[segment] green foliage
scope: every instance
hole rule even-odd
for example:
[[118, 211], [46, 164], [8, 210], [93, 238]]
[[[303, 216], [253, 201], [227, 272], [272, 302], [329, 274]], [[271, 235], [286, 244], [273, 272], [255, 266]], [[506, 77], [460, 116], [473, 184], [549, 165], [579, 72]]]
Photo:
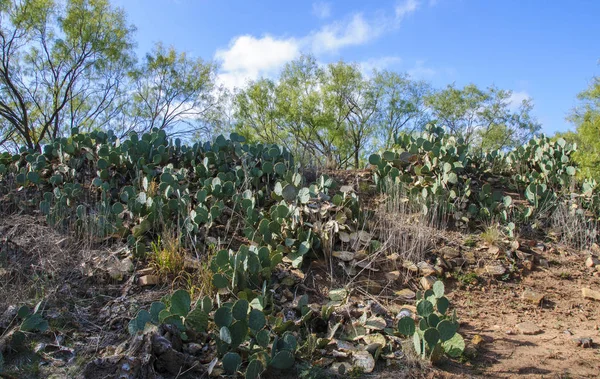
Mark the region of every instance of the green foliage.
[[[548, 217], [560, 202], [567, 202], [576, 197], [582, 200], [586, 209], [598, 216], [599, 199], [594, 190], [596, 183], [591, 181], [576, 182], [577, 167], [571, 158], [577, 147], [561, 139], [554, 141], [542, 136], [531, 139], [528, 143], [508, 152], [496, 150], [483, 154], [475, 153], [464, 140], [447, 135], [442, 128], [430, 124], [422, 134], [414, 135], [403, 134], [399, 135], [393, 148], [380, 154], [374, 154], [368, 159], [375, 169], [374, 179], [381, 192], [389, 192], [393, 186], [399, 186], [407, 191], [410, 199], [426, 213], [433, 209], [442, 217], [448, 214], [457, 226], [470, 226], [476, 221], [488, 223], [493, 220], [501, 223], [509, 236], [513, 235], [517, 226], [534, 222], [536, 217]], [[516, 202], [507, 192], [516, 193], [526, 199], [528, 203]]]
[[557, 133], [556, 138], [562, 138], [572, 144], [577, 144], [577, 150], [572, 157], [580, 170], [577, 174], [580, 179], [594, 179], [596, 182], [600, 180], [600, 77], [594, 77], [587, 89], [578, 94], [579, 104], [572, 111], [568, 118], [575, 127], [575, 131], [571, 131], [563, 133]]
[[43, 143], [63, 133], [65, 125], [89, 125], [96, 121], [120, 90], [119, 84], [132, 61], [132, 30], [121, 11], [115, 8], [106, 0], [70, 0], [58, 3], [54, 1], [40, 0], [17, 1], [11, 0], [1, 3], [2, 22], [0, 34], [7, 37], [0, 48], [6, 63], [0, 81], [1, 102], [0, 111], [0, 141], [11, 140], [25, 145], [30, 149], [40, 150]]
[[478, 152], [487, 152], [517, 147], [526, 141], [539, 131], [541, 125], [531, 116], [532, 104], [529, 99], [524, 99], [516, 110], [512, 109], [510, 101], [513, 92], [503, 90], [493, 87], [483, 90], [472, 84], [461, 89], [451, 85], [442, 90], [425, 97], [425, 102], [431, 109], [433, 118], [448, 129], [451, 135], [462, 138], [474, 150]]
[[414, 319], [408, 316], [402, 317], [398, 323], [398, 332], [405, 337], [412, 337], [415, 350], [423, 359], [429, 359], [434, 360], [438, 359], [441, 352], [455, 358], [460, 356], [464, 350], [465, 346], [464, 340], [461, 335], [457, 333], [459, 325], [456, 318], [455, 312], [451, 315], [448, 313], [450, 305], [449, 301], [444, 295], [445, 289], [442, 281], [436, 281], [431, 289], [424, 292], [417, 293], [417, 314], [416, 325]]

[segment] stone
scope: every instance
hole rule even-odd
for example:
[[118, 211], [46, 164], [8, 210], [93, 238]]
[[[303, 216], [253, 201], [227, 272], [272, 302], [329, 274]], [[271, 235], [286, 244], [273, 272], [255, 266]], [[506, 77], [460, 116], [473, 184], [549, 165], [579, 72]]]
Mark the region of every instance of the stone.
[[424, 290], [427, 290], [432, 288], [434, 283], [437, 281], [437, 278], [433, 276], [425, 276], [421, 278], [420, 283]]
[[413, 291], [407, 288], [405, 288], [394, 292], [396, 295], [402, 298], [410, 300], [410, 299], [414, 299], [416, 297], [416, 293]]
[[516, 250], [515, 253], [515, 254], [519, 259], [524, 261], [527, 260], [533, 260], [533, 254], [527, 253], [520, 250]]
[[470, 251], [465, 251], [463, 254], [463, 256], [468, 264], [473, 265], [477, 262], [474, 252]]
[[516, 327], [522, 334], [527, 335], [534, 335], [538, 334], [542, 332], [542, 329], [540, 328], [535, 324], [531, 322], [524, 322], [517, 324]]
[[595, 266], [595, 270], [598, 272], [600, 272], [600, 264]]
[[331, 370], [335, 373], [340, 375], [344, 375], [349, 372], [351, 371], [351, 365], [345, 362], [333, 362], [331, 366]]
[[138, 284], [141, 286], [150, 286], [159, 284], [159, 277], [155, 275], [143, 275], [145, 276], [141, 276], [138, 280]]
[[349, 262], [353, 260], [355, 256], [355, 253], [350, 251], [334, 251], [332, 254], [334, 257], [346, 262]]
[[447, 246], [446, 246], [439, 250], [440, 255], [444, 258], [447, 259], [453, 259], [461, 257], [461, 253], [458, 249]]
[[591, 299], [595, 300], [600, 301], [600, 291], [593, 290], [589, 288], [582, 288], [582, 295], [584, 298]]
[[584, 348], [590, 348], [593, 346], [593, 342], [592, 338], [585, 337], [583, 338], [574, 338], [572, 341], [578, 346], [580, 346]]
[[538, 265], [541, 267], [545, 268], [549, 268], [549, 261], [546, 259], [540, 258], [538, 261]]
[[494, 263], [496, 264], [489, 264], [485, 266], [485, 270], [489, 275], [496, 276], [501, 276], [505, 274], [506, 273], [506, 269], [503, 265], [499, 263]]
[[417, 264], [417, 268], [418, 267], [421, 274], [421, 275], [426, 276], [432, 275], [436, 274], [436, 270], [433, 266], [426, 262], [422, 261]]
[[467, 260], [463, 258], [456, 258], [451, 260], [452, 263], [456, 270], [457, 269], [461, 269], [467, 262]]
[[138, 275], [141, 276], [152, 274], [154, 271], [155, 270], [151, 267], [147, 267], [147, 268], [142, 269], [138, 271], [137, 272]]
[[367, 351], [360, 351], [353, 353], [353, 366], [361, 369], [363, 373], [371, 373], [375, 367], [375, 361], [372, 355]]
[[362, 287], [366, 289], [370, 294], [375, 295], [380, 295], [383, 290], [383, 286], [378, 283], [372, 280], [367, 279], [362, 285]]
[[382, 330], [387, 326], [386, 322], [383, 318], [379, 317], [373, 317], [368, 319], [364, 325], [366, 329], [375, 330]]
[[535, 292], [530, 289], [526, 289], [522, 294], [521, 298], [526, 301], [532, 303], [536, 305], [540, 305], [542, 302], [544, 298], [544, 294], [542, 294]]
[[596, 266], [599, 265], [600, 265], [600, 260], [592, 256], [589, 256], [585, 262], [586, 266], [591, 268]]
[[488, 254], [496, 259], [498, 259], [500, 255], [500, 248], [494, 245], [493, 245], [488, 248]]

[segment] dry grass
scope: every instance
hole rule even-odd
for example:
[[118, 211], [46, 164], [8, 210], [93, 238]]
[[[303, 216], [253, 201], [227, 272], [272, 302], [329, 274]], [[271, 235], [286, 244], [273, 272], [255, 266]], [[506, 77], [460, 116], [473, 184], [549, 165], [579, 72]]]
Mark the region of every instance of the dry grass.
[[551, 219], [551, 227], [557, 235], [560, 241], [570, 247], [580, 250], [588, 248], [594, 243], [598, 241], [599, 224], [597, 220], [584, 212], [579, 201], [575, 201], [568, 203], [560, 203], [553, 212]]
[[503, 238], [503, 234], [500, 228], [497, 224], [494, 223], [487, 226], [484, 231], [480, 234], [481, 239], [489, 245], [498, 245], [502, 238]]
[[176, 233], [170, 232], [166, 232], [159, 236], [157, 242], [152, 242], [151, 244], [152, 252], [150, 258], [152, 264], [160, 275], [166, 277], [179, 274], [184, 268], [185, 261], [179, 238]]
[[9, 305], [19, 304], [26, 301], [31, 302], [41, 300], [57, 290], [58, 286], [64, 283], [64, 278], [68, 277], [73, 273], [79, 272], [81, 260], [74, 242], [48, 226], [38, 218], [28, 215], [10, 214], [12, 215], [3, 215], [0, 225], [0, 288], [0, 309], [6, 309]]

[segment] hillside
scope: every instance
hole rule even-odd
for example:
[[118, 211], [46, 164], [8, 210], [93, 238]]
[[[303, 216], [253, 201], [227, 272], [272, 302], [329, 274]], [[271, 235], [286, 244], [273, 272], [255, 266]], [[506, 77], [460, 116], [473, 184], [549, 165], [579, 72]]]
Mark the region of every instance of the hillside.
[[160, 378], [217, 376], [326, 378], [342, 375], [373, 377], [531, 376], [594, 377], [600, 368], [597, 343], [600, 306], [600, 261], [597, 240], [598, 196], [593, 181], [577, 179], [577, 167], [570, 158], [576, 147], [561, 139], [535, 138], [519, 149], [477, 154], [461, 139], [446, 135], [443, 129], [430, 125], [421, 135], [398, 135], [392, 149], [370, 156], [370, 170], [314, 172], [300, 169], [291, 153], [276, 145], [249, 143], [237, 134], [190, 146], [157, 130], [121, 140], [109, 132], [78, 133], [48, 143], [41, 152], [22, 148], [21, 153], [0, 155], [1, 204], [0, 299], [0, 344], [2, 377]]

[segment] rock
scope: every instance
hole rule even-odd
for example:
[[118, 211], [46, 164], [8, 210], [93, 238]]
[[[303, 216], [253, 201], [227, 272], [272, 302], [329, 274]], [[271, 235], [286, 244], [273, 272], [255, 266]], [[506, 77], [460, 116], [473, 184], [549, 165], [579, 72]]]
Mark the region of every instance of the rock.
[[432, 275], [436, 274], [436, 270], [433, 266], [426, 262], [422, 261], [417, 264], [417, 268], [418, 267], [421, 274], [421, 275], [426, 276]]
[[158, 276], [154, 275], [143, 275], [145, 276], [141, 276], [138, 280], [138, 284], [141, 286], [150, 286], [159, 284], [160, 280]]
[[403, 267], [404, 268], [411, 272], [416, 273], [420, 272], [419, 271], [419, 267], [418, 269], [417, 265], [410, 261], [406, 260], [405, 260], [402, 265]]
[[383, 318], [379, 317], [372, 317], [366, 321], [365, 326], [366, 329], [375, 330], [382, 330], [387, 326], [386, 322]]
[[596, 300], [600, 301], [600, 291], [593, 290], [589, 288], [582, 288], [582, 294], [584, 298]]
[[436, 264], [434, 267], [434, 268], [438, 266], [444, 269], [450, 269], [452, 268], [451, 264], [449, 264], [447, 260], [441, 257], [437, 257], [436, 260]]
[[353, 354], [353, 366], [362, 369], [362, 373], [371, 373], [375, 366], [375, 361], [372, 355], [367, 351], [358, 351]]
[[405, 288], [394, 292], [396, 295], [405, 299], [413, 299], [416, 297], [416, 293], [413, 291], [407, 288]]
[[452, 263], [456, 270], [457, 269], [461, 269], [467, 262], [467, 260], [463, 258], [456, 258], [451, 260]]
[[524, 261], [527, 260], [533, 260], [533, 254], [527, 253], [520, 250], [516, 250], [515, 254], [519, 259]]
[[444, 258], [447, 259], [453, 259], [461, 257], [461, 254], [459, 250], [455, 248], [448, 246], [446, 246], [439, 250], [440, 255]]
[[491, 264], [485, 265], [485, 270], [489, 275], [496, 276], [501, 276], [505, 274], [506, 273], [506, 269], [502, 264], [498, 263], [495, 263]]
[[592, 256], [589, 256], [585, 262], [586, 266], [591, 268], [596, 266], [599, 265], [600, 265], [600, 260]]
[[345, 362], [333, 362], [331, 366], [331, 370], [337, 374], [342, 375], [344, 375], [350, 371], [351, 371], [351, 365]]
[[524, 322], [517, 324], [516, 327], [522, 334], [527, 335], [534, 335], [538, 334], [542, 332], [542, 329], [540, 328], [535, 324], [531, 322]]
[[354, 259], [355, 255], [355, 253], [350, 251], [335, 251], [331, 254], [335, 257], [343, 261], [348, 262], [352, 261]]
[[362, 287], [366, 289], [370, 294], [375, 295], [380, 295], [383, 290], [383, 288], [381, 284], [372, 280], [367, 279], [363, 282]]
[[541, 267], [545, 268], [549, 268], [549, 264], [548, 260], [541, 258], [539, 259], [538, 260], [538, 265]]
[[399, 271], [393, 271], [389, 272], [386, 272], [385, 275], [386, 279], [390, 282], [394, 282], [398, 280], [399, 279], [401, 275]]
[[431, 289], [433, 285], [437, 280], [437, 278], [433, 276], [425, 276], [421, 278], [420, 283], [424, 290], [426, 290]]
[[600, 264], [595, 266], [595, 270], [598, 272], [600, 272]]
[[544, 298], [544, 294], [541, 294], [533, 291], [529, 289], [526, 289], [522, 294], [521, 298], [526, 301], [530, 302], [536, 305], [540, 305]]
[[493, 245], [488, 248], [488, 254], [496, 259], [498, 259], [500, 255], [500, 248], [494, 245]]
[[517, 240], [513, 240], [511, 243], [511, 249], [516, 250], [520, 247], [520, 245], [518, 241]]
[[584, 348], [591, 348], [593, 345], [593, 340], [590, 338], [585, 337], [583, 338], [574, 338], [572, 341], [578, 346], [580, 346]]
[[137, 275], [142, 276], [151, 274], [155, 271], [154, 270], [152, 267], [148, 267], [137, 271]]
[[468, 264], [472, 265], [476, 264], [477, 260], [476, 260], [474, 252], [470, 251], [465, 251], [463, 254], [463, 256]]

